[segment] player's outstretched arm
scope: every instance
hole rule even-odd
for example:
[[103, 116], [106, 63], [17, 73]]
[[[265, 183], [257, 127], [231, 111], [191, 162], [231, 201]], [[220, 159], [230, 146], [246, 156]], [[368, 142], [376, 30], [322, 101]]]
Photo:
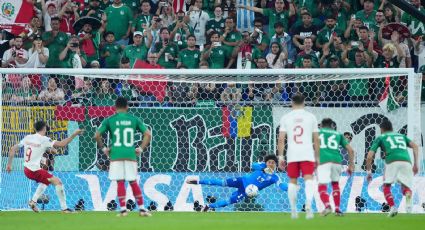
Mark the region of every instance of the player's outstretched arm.
[[417, 174], [418, 172], [417, 162], [418, 156], [418, 145], [412, 141], [409, 142], [409, 146], [411, 149], [412, 147], [414, 160], [413, 165], [413, 170], [414, 174]]
[[9, 151], [8, 158], [8, 162], [6, 168], [6, 170], [7, 172], [11, 172], [12, 168], [12, 164], [14, 157], [16, 153], [19, 149], [19, 145], [17, 143], [16, 145], [12, 146]]
[[366, 166], [367, 174], [367, 178], [368, 182], [370, 182], [372, 178], [371, 171], [372, 167], [372, 163], [375, 153], [375, 152], [370, 150], [367, 155]]
[[354, 161], [354, 156], [355, 158], [353, 147], [352, 149], [351, 145], [347, 144], [345, 147], [346, 151], [347, 150], [349, 157], [349, 162], [348, 169], [347, 173], [351, 176], [351, 175], [354, 171], [354, 166], [355, 168]]
[[55, 141], [53, 147], [64, 147], [70, 143], [75, 137], [81, 134], [84, 130], [80, 129], [77, 129], [72, 135], [67, 138], [60, 141]]
[[278, 161], [279, 159], [278, 165], [281, 170], [284, 170], [284, 148], [286, 136], [286, 132], [279, 132], [278, 143]]

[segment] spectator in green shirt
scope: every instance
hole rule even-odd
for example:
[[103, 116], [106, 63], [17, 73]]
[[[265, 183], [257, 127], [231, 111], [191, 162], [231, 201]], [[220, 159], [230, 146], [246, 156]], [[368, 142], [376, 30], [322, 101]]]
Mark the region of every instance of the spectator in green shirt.
[[100, 20], [102, 19], [103, 11], [100, 7], [100, 0], [89, 0], [89, 6], [84, 9], [80, 14], [82, 16], [88, 16], [96, 18]]
[[183, 66], [189, 69], [198, 69], [200, 61], [201, 53], [196, 47], [196, 37], [193, 35], [189, 35], [187, 40], [188, 47], [185, 49], [181, 50], [178, 54], [178, 59], [177, 68], [179, 68]]
[[[131, 68], [132, 68], [137, 58], [138, 59], [145, 61], [147, 58], [147, 54], [150, 47], [151, 46], [152, 38], [149, 27], [148, 29], [147, 27], [144, 32], [144, 33], [137, 31], [133, 33], [133, 44], [126, 46], [123, 52], [123, 56], [121, 57], [126, 57], [130, 60], [130, 64]], [[146, 34], [148, 38], [146, 43], [145, 43], [143, 38]]]
[[[264, 8], [260, 8], [242, 5], [239, 5], [238, 7], [252, 11], [256, 12], [268, 17], [269, 19], [269, 25], [268, 32], [271, 33], [274, 31], [274, 26], [276, 22], [281, 21], [284, 25], [285, 28], [288, 28], [288, 21], [291, 16], [295, 15], [296, 11], [294, 4], [289, 4], [289, 12], [285, 10], [284, 6], [286, 5], [285, 4], [283, 0], [276, 0], [275, 3], [275, 7], [274, 9]], [[269, 34], [272, 35], [274, 34]]]
[[363, 6], [363, 10], [358, 11], [356, 14], [356, 18], [359, 18], [364, 24], [366, 26], [369, 28], [376, 23], [375, 18], [376, 10], [374, 10], [374, 1], [372, 0], [364, 0]]
[[43, 43], [45, 47], [49, 49], [49, 57], [46, 66], [48, 68], [58, 68], [62, 67], [61, 63], [59, 59], [59, 55], [66, 46], [67, 46], [68, 42], [68, 37], [66, 33], [59, 31], [60, 23], [60, 19], [56, 17], [52, 17], [54, 18], [51, 18], [51, 26], [52, 30], [44, 33], [42, 36]]
[[193, 30], [184, 20], [185, 13], [183, 11], [179, 11], [177, 14], [177, 20], [167, 28], [171, 31], [170, 37], [178, 46], [180, 50], [181, 50], [187, 47], [187, 39], [190, 34], [193, 34]]
[[[408, 27], [411, 33], [414, 37], [421, 36], [425, 34], [425, 28], [424, 23], [417, 19], [411, 15], [405, 12], [402, 16], [401, 21], [403, 23]], [[419, 0], [410, 0], [411, 4], [418, 10], [424, 14], [425, 14], [425, 8], [421, 5], [421, 1]]]
[[118, 96], [114, 93], [114, 89], [111, 86], [110, 82], [106, 79], [102, 79], [100, 83], [100, 87], [98, 89], [93, 101], [93, 104], [97, 106], [113, 106], [117, 97]]
[[151, 4], [150, 1], [146, 0], [143, 0], [140, 9], [141, 7], [141, 14], [137, 16], [137, 17], [134, 22], [132, 28], [132, 32], [139, 31], [143, 32], [145, 26], [150, 26], [153, 15], [150, 12], [151, 8]]
[[106, 42], [103, 46], [101, 50], [101, 57], [104, 58], [105, 62], [105, 68], [119, 68], [120, 60], [121, 55], [122, 57], [122, 52], [123, 50], [121, 46], [117, 44], [115, 44], [115, 37], [113, 32], [109, 31], [104, 34], [104, 38]]
[[176, 43], [172, 42], [170, 39], [170, 33], [168, 29], [169, 28], [164, 27], [160, 29], [160, 38], [161, 38], [159, 42], [155, 43], [153, 50], [157, 51], [159, 57], [158, 64], [165, 68], [176, 68], [177, 64], [177, 58], [179, 50], [179, 49]]
[[226, 49], [224, 49], [220, 40], [219, 34], [217, 32], [213, 31], [211, 34], [210, 40], [210, 44], [208, 48], [204, 49], [202, 60], [207, 61], [209, 64], [209, 68], [211, 69], [215, 69], [230, 68], [231, 65], [225, 65], [225, 60], [228, 55], [226, 52]]
[[335, 15], [331, 14], [328, 14], [326, 18], [326, 25], [318, 34], [316, 42], [316, 47], [320, 49], [321, 49], [324, 44], [328, 42], [332, 35], [335, 34], [340, 37], [344, 36], [344, 32], [336, 27], [336, 19]]
[[121, 0], [114, 0], [113, 4], [108, 7], [105, 12], [107, 19], [106, 31], [110, 31], [114, 32], [116, 38], [119, 45], [128, 45], [133, 19], [133, 14], [130, 8], [122, 3]]
[[223, 10], [220, 5], [217, 5], [214, 10], [214, 15], [215, 17], [209, 20], [206, 25], [206, 33], [208, 37], [210, 35], [212, 31], [216, 31], [217, 32], [221, 35], [224, 33], [225, 21], [225, 20], [223, 17]]
[[[353, 49], [352, 47], [346, 46], [342, 55], [342, 60], [344, 67], [349, 68], [369, 68], [371, 65], [371, 58], [368, 53], [361, 49], [355, 48]], [[356, 79], [348, 81], [348, 95], [350, 96], [350, 100], [354, 101], [358, 101], [369, 100], [369, 79]], [[348, 58], [348, 54], [351, 49], [355, 53], [355, 57], [354, 62]]]
[[[242, 40], [241, 33], [236, 29], [235, 20], [234, 18], [228, 17], [225, 21], [225, 27], [223, 35], [220, 38], [220, 40], [223, 46], [222, 46], [226, 53], [226, 59], [230, 59], [230, 54], [232, 54], [235, 48], [240, 42]], [[228, 66], [232, 66], [234, 62], [230, 63], [230, 61]]]
[[254, 30], [252, 34], [251, 35], [254, 41], [255, 46], [260, 50], [263, 55], [264, 57], [266, 53], [270, 43], [270, 38], [267, 33], [264, 32], [262, 28], [263, 28], [263, 19], [261, 18], [256, 18], [254, 21]]

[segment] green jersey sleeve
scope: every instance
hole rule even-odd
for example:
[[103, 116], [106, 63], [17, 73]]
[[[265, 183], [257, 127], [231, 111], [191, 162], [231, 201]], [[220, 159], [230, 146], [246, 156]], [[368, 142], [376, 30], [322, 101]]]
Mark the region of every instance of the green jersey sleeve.
[[379, 137], [378, 138], [373, 141], [375, 142], [373, 142], [371, 147], [370, 147], [369, 151], [376, 152], [377, 150], [381, 145], [381, 139], [383, 138]]
[[137, 128], [143, 133], [144, 133], [148, 130], [145, 124], [139, 119], [137, 119]]
[[349, 143], [348, 142], [344, 136], [340, 134], [341, 142], [340, 140], [340, 145], [345, 148]]

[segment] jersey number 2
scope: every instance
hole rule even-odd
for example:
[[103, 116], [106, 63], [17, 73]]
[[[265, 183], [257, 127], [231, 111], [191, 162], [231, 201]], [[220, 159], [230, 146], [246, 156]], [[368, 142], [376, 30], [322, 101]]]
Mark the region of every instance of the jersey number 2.
[[293, 136], [294, 142], [297, 144], [303, 144], [302, 137], [304, 131], [302, 127], [298, 125], [299, 126], [295, 126], [293, 130], [294, 135]]

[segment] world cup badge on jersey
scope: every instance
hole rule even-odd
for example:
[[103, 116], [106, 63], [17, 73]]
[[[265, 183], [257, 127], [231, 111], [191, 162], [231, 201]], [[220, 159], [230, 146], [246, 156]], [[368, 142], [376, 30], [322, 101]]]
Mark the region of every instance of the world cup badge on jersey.
[[220, 27], [224, 27], [224, 23], [222, 23], [221, 22]]
[[122, 9], [120, 12], [121, 15], [124, 15], [124, 11]]
[[198, 58], [199, 55], [198, 54], [194, 54], [194, 58]]
[[222, 55], [223, 55], [223, 51], [221, 50], [219, 50], [219, 54]]

